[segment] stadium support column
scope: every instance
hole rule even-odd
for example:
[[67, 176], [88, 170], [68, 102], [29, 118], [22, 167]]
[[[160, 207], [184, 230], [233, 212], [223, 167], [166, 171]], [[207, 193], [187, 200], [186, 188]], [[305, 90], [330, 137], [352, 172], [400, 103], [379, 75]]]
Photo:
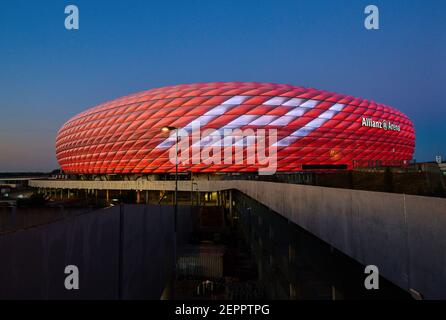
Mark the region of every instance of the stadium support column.
[[136, 203], [139, 204], [141, 203], [141, 192], [142, 191], [138, 190], [136, 192]]
[[108, 203], [110, 198], [109, 195], [109, 191], [107, 188], [106, 193], [106, 202]]

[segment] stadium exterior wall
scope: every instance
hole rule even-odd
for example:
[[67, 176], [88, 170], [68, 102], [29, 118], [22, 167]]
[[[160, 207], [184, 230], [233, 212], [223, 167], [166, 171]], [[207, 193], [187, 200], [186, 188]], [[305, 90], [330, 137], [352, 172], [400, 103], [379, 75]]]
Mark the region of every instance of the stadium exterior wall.
[[[149, 90], [113, 100], [89, 109], [73, 117], [59, 130], [56, 141], [56, 152], [58, 161], [64, 172], [74, 174], [118, 174], [139, 173], [156, 174], [176, 171], [171, 157], [176, 138], [172, 132], [167, 134], [160, 129], [168, 127], [181, 129], [181, 139], [191, 142], [184, 150], [189, 159], [180, 163], [179, 172], [209, 173], [218, 172], [254, 172], [263, 166], [257, 157], [250, 163], [247, 154], [251, 145], [258, 149], [261, 141], [258, 133], [264, 130], [265, 154], [276, 156], [278, 172], [292, 172], [319, 166], [352, 168], [354, 164], [375, 161], [383, 164], [405, 163], [412, 159], [415, 145], [415, 134], [412, 122], [400, 111], [385, 105], [351, 96], [294, 86], [260, 83], [231, 82], [227, 83], [207, 83], [173, 86]], [[222, 132], [226, 130], [234, 132], [239, 129], [254, 132], [256, 140], [249, 140], [249, 135], [242, 137], [244, 145], [236, 141], [241, 136], [233, 135], [234, 139], [227, 143]], [[203, 152], [214, 155], [216, 149], [204, 150], [216, 146], [225, 156], [227, 151], [234, 156], [229, 162], [225, 160], [208, 162], [203, 160]], [[244, 152], [242, 161], [236, 161], [237, 145]], [[214, 129], [214, 134], [222, 134], [217, 140], [212, 140], [213, 136], [206, 133], [206, 129]], [[198, 137], [193, 130], [198, 125], [200, 130]], [[198, 153], [198, 161], [192, 161]]]

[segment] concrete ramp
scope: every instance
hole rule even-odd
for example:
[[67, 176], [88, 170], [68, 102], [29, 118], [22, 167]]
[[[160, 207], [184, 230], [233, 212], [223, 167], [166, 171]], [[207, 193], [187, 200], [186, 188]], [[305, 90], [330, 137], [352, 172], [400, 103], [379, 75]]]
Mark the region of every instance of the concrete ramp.
[[446, 299], [446, 199], [433, 198], [374, 192], [257, 182], [243, 182], [236, 185], [237, 189], [285, 217], [364, 265], [376, 265], [384, 277], [408, 291], [412, 289], [422, 294], [425, 299]]

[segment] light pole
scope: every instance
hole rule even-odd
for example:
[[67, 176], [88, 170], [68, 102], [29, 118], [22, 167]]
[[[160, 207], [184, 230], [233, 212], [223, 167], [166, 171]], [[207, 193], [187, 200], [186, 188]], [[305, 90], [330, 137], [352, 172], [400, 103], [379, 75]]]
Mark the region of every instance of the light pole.
[[178, 205], [178, 128], [170, 126], [166, 126], [162, 128], [163, 133], [164, 132], [168, 132], [175, 131], [176, 141], [175, 147], [176, 151], [175, 156], [175, 184], [174, 203], [174, 225], [175, 237], [176, 235], [177, 229], [177, 225]]
[[163, 133], [164, 132], [168, 132], [175, 131], [176, 140], [176, 144], [175, 148], [176, 152], [175, 157], [175, 183], [174, 206], [174, 242], [173, 246], [174, 256], [174, 267], [172, 280], [175, 282], [172, 285], [172, 297], [175, 298], [175, 286], [177, 271], [177, 226], [178, 204], [178, 197], [177, 199], [178, 191], [178, 132], [178, 128], [170, 126], [166, 126], [161, 129]]

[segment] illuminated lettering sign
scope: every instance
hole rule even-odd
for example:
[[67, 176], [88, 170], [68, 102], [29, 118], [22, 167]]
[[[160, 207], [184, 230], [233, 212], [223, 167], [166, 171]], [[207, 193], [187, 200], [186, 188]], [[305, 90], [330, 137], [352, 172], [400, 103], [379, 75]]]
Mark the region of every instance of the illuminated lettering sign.
[[393, 131], [397, 131], [399, 132], [401, 130], [400, 125], [393, 123], [390, 121], [385, 120], [381, 121], [376, 121], [370, 118], [364, 118], [363, 116], [362, 121], [362, 126], [365, 127], [379, 128], [380, 129]]

